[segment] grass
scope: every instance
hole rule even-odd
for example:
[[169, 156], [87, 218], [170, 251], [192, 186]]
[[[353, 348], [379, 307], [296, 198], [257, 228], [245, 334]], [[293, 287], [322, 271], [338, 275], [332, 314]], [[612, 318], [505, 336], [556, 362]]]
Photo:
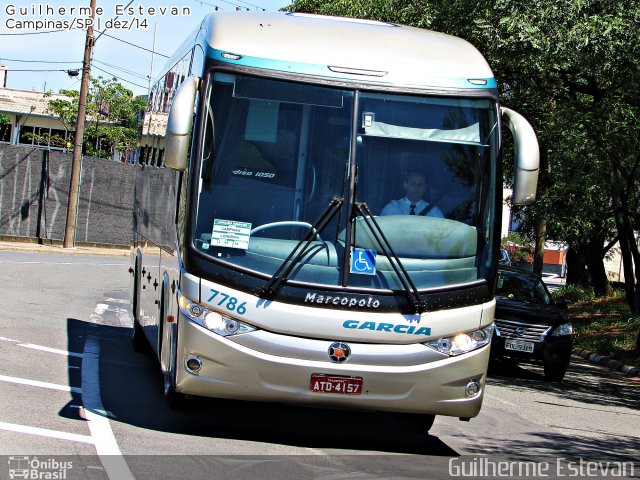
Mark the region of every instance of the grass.
[[556, 298], [563, 298], [569, 302], [569, 316], [575, 330], [574, 346], [607, 356], [626, 364], [640, 367], [640, 355], [636, 348], [636, 342], [640, 326], [640, 316], [632, 316], [624, 297], [624, 291], [615, 291], [610, 297], [602, 298], [595, 298], [591, 292], [574, 287], [566, 287], [556, 292]]

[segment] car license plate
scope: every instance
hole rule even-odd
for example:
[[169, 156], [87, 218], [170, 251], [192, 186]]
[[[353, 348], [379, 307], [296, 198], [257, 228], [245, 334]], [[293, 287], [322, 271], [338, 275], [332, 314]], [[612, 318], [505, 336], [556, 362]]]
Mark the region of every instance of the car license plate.
[[320, 393], [329, 393], [347, 395], [359, 395], [362, 393], [363, 377], [330, 376], [332, 375], [318, 374], [311, 374], [310, 391]]
[[508, 350], [518, 351], [522, 352], [531, 353], [534, 351], [534, 343], [522, 341], [506, 340], [505, 343], [505, 349]]

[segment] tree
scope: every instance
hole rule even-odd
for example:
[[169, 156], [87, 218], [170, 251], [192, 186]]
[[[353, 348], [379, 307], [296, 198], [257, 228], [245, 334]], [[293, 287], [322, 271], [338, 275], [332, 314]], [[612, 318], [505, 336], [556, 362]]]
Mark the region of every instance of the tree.
[[10, 130], [5, 127], [10, 123], [10, 118], [7, 114], [0, 113], [0, 141], [6, 141], [10, 140], [9, 137]]
[[89, 128], [88, 134], [93, 140], [87, 149], [95, 155], [111, 157], [115, 149], [127, 154], [138, 146], [140, 130], [139, 132], [138, 117], [139, 113], [146, 106], [146, 99], [134, 97], [132, 92], [120, 84], [116, 78], [108, 79], [98, 78], [92, 78], [88, 98], [88, 105], [91, 105], [92, 116], [91, 121], [93, 128]]
[[[608, 242], [618, 236], [623, 254], [628, 304], [635, 313], [640, 313], [640, 253], [632, 234], [640, 228], [640, 121], [640, 97], [638, 83], [640, 68], [640, 37], [637, 33], [637, 20], [640, 9], [638, 0], [603, 2], [599, 0], [506, 0], [482, 2], [470, 2], [466, 0], [431, 0], [424, 2], [409, 0], [328, 0], [295, 0], [291, 10], [340, 15], [403, 23], [437, 30], [467, 39], [486, 56], [497, 78], [502, 101], [525, 115], [531, 122], [539, 135], [542, 157], [538, 202], [519, 211], [530, 236], [534, 236], [534, 225], [545, 218], [548, 237], [569, 243], [575, 277], [582, 279], [587, 272], [598, 294], [606, 294], [609, 287], [603, 264]], [[511, 161], [505, 154], [504, 172], [511, 173]]]
[[[85, 150], [87, 154], [108, 158], [112, 156], [115, 150], [127, 154], [138, 146], [140, 130], [138, 123], [138, 113], [143, 110], [147, 100], [143, 98], [136, 98], [131, 91], [127, 89], [114, 79], [106, 80], [101, 77], [91, 78], [90, 89], [87, 100], [87, 115], [89, 127], [84, 130]], [[59, 92], [69, 98], [65, 99], [53, 99], [48, 102], [48, 112], [54, 114], [61, 122], [69, 132], [74, 132], [77, 121], [79, 95], [78, 91], [62, 90]]]
[[513, 265], [521, 265], [527, 263], [531, 263], [533, 259], [533, 246], [530, 241], [515, 232], [510, 232], [507, 236], [501, 239], [501, 248], [507, 250], [509, 253], [511, 261]]

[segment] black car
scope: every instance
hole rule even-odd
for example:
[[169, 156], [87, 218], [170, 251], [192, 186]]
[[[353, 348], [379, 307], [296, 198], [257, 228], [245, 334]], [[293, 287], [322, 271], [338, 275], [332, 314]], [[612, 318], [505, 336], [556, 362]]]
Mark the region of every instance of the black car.
[[510, 359], [518, 362], [543, 364], [545, 378], [550, 381], [562, 381], [570, 361], [573, 330], [568, 318], [566, 303], [554, 301], [546, 286], [537, 275], [512, 267], [500, 265], [496, 295], [495, 329], [491, 350], [492, 358]]

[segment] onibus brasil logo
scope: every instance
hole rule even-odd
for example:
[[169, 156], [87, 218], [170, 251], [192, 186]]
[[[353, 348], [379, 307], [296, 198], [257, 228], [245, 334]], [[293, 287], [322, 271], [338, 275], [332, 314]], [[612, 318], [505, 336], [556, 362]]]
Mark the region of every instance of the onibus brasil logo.
[[63, 480], [67, 479], [67, 472], [74, 467], [71, 461], [60, 461], [52, 458], [44, 459], [38, 459], [38, 457], [20, 456], [10, 456], [8, 460], [9, 479], [56, 480]]

